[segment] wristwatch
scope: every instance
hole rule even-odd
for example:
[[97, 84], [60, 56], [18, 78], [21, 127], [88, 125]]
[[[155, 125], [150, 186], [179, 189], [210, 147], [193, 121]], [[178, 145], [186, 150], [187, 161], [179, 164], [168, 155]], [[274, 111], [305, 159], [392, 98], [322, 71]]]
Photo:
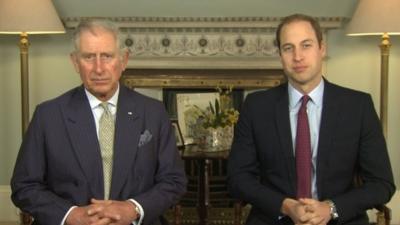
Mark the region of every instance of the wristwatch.
[[325, 202], [329, 205], [330, 209], [330, 215], [332, 220], [337, 220], [339, 217], [336, 207], [335, 203], [331, 200], [326, 200]]
[[137, 214], [137, 220], [139, 220], [141, 216], [139, 207], [136, 205], [135, 206], [135, 210]]

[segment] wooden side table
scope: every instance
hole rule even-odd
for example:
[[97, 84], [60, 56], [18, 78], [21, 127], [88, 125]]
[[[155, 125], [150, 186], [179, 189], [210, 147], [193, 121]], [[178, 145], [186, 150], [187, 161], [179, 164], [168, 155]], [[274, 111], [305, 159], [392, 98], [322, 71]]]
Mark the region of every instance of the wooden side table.
[[198, 175], [199, 173], [198, 182], [198, 204], [197, 206], [199, 218], [199, 225], [209, 225], [209, 220], [208, 216], [209, 214], [209, 210], [211, 206], [210, 201], [210, 187], [209, 182], [210, 184], [209, 173], [209, 168], [211, 160], [220, 159], [227, 159], [229, 154], [229, 150], [220, 151], [216, 152], [208, 152], [201, 148], [196, 145], [189, 145], [191, 146], [186, 146], [183, 152], [182, 156], [183, 160], [195, 160], [197, 163]]

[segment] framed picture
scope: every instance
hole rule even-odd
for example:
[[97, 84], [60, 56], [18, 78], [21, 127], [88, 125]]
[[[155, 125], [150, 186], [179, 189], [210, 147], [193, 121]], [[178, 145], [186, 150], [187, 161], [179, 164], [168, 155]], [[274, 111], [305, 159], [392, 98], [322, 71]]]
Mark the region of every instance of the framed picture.
[[183, 147], [185, 143], [184, 142], [183, 136], [179, 125], [178, 120], [174, 119], [172, 119], [171, 122], [173, 129], [175, 133], [175, 135], [177, 147]]
[[[163, 101], [168, 112], [170, 117], [178, 121], [184, 141], [185, 145], [194, 143], [193, 132], [193, 127], [188, 120], [190, 118], [184, 118], [190, 116], [190, 110], [191, 106], [195, 105], [200, 108], [204, 109], [209, 106], [209, 102], [214, 103], [215, 99], [219, 99], [219, 94], [216, 89], [208, 88], [163, 88]], [[239, 109], [242, 103], [244, 94], [243, 89], [234, 89], [232, 93], [233, 101], [233, 105], [235, 109]]]
[[185, 140], [185, 144], [191, 144], [194, 142], [195, 128], [196, 121], [193, 117], [193, 110], [195, 106], [201, 109], [205, 109], [209, 106], [209, 102], [213, 102], [217, 99], [219, 99], [219, 92], [212, 92], [210, 93], [181, 93], [176, 95], [177, 105], [177, 114], [178, 122], [181, 128], [183, 136]]

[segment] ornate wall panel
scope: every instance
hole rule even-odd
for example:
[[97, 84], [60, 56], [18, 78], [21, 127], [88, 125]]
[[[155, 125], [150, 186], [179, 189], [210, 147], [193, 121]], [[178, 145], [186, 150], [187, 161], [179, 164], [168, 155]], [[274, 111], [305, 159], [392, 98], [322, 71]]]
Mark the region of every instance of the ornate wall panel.
[[[124, 43], [131, 53], [129, 68], [200, 69], [275, 69], [280, 68], [277, 50], [274, 44], [274, 32], [281, 18], [277, 17], [200, 17], [196, 18], [192, 17], [114, 17], [109, 19], [115, 22], [124, 33]], [[339, 28], [345, 18], [318, 18], [325, 32], [330, 29]], [[89, 18], [65, 18], [64, 22], [69, 29], [75, 27], [80, 20], [84, 20]]]

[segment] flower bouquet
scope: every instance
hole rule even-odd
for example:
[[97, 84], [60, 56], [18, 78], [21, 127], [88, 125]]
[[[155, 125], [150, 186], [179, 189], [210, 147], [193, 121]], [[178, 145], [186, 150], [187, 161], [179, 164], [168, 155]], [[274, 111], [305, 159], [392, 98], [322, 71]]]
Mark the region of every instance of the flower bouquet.
[[206, 150], [213, 151], [225, 150], [229, 149], [232, 142], [233, 134], [233, 128], [237, 121], [238, 120], [239, 112], [232, 107], [230, 95], [225, 92], [220, 91], [220, 99], [215, 99], [214, 104], [209, 101], [209, 106], [204, 109], [202, 109], [195, 105], [185, 112], [186, 122], [193, 126], [193, 135], [197, 144]]

